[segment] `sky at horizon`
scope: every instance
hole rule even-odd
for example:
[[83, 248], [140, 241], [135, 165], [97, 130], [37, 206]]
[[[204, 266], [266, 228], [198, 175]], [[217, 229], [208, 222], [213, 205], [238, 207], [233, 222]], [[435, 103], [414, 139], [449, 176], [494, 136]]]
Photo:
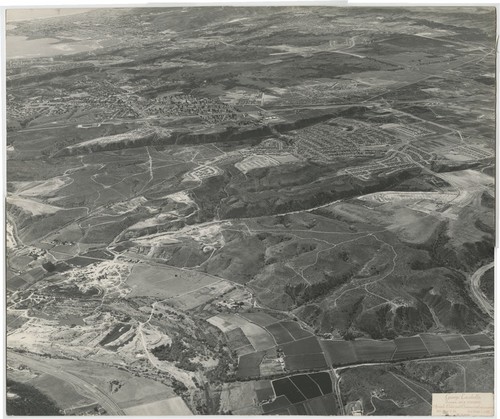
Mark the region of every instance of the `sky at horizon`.
[[40, 19], [84, 13], [91, 10], [93, 10], [89, 8], [20, 8], [16, 9], [6, 9], [6, 23], [19, 22], [19, 21]]

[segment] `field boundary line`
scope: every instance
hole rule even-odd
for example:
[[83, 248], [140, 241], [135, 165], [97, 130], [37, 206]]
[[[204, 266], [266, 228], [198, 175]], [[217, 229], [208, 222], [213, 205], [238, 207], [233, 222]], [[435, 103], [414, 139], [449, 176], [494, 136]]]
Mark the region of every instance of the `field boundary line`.
[[395, 378], [403, 384], [415, 394], [422, 400], [426, 403], [432, 406], [431, 403], [430, 403], [426, 400], [418, 393], [413, 389], [406, 383], [397, 375], [391, 372], [389, 373], [395, 377], [393, 378]]
[[428, 355], [432, 355], [425, 342], [420, 335], [418, 335], [424, 346], [428, 353]]
[[[325, 395], [319, 385], [310, 375], [310, 373], [304, 373], [302, 374], [295, 374], [298, 375], [305, 375], [315, 384], [319, 391], [321, 395]], [[331, 376], [330, 379], [331, 381]]]
[[302, 392], [296, 384], [292, 381], [291, 377], [287, 377], [288, 379], [292, 384], [299, 392], [304, 398], [306, 402], [308, 399]]

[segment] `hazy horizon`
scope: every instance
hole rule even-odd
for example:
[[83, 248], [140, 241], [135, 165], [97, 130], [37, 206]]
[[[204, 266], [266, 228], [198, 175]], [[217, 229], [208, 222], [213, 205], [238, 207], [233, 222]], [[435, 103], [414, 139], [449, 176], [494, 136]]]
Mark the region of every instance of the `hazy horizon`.
[[6, 10], [6, 23], [10, 23], [15, 22], [29, 20], [42, 19], [60, 16], [64, 16], [76, 14], [84, 13], [91, 10], [90, 8], [72, 8], [69, 7], [65, 8], [28, 8], [10, 9]]

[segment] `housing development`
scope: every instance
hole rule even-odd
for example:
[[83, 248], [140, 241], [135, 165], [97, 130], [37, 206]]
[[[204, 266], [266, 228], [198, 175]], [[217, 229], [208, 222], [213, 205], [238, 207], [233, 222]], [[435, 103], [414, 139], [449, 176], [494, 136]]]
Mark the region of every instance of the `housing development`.
[[434, 393], [493, 393], [494, 346], [495, 144], [495, 8], [199, 7], [151, 8], [56, 9], [50, 17], [24, 19], [7, 12], [7, 152], [6, 242], [7, 412], [12, 415], [278, 415], [431, 415]]

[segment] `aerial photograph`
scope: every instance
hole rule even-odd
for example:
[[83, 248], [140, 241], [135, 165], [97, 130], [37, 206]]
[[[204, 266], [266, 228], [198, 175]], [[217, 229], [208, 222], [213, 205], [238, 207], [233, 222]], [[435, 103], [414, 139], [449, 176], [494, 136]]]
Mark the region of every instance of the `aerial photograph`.
[[431, 416], [437, 394], [494, 393], [494, 327], [496, 10], [492, 7], [196, 7], [192, 6], [22, 10], [6, 10], [6, 125], [5, 270], [6, 384], [3, 395], [8, 415], [146, 416], [237, 415]]

